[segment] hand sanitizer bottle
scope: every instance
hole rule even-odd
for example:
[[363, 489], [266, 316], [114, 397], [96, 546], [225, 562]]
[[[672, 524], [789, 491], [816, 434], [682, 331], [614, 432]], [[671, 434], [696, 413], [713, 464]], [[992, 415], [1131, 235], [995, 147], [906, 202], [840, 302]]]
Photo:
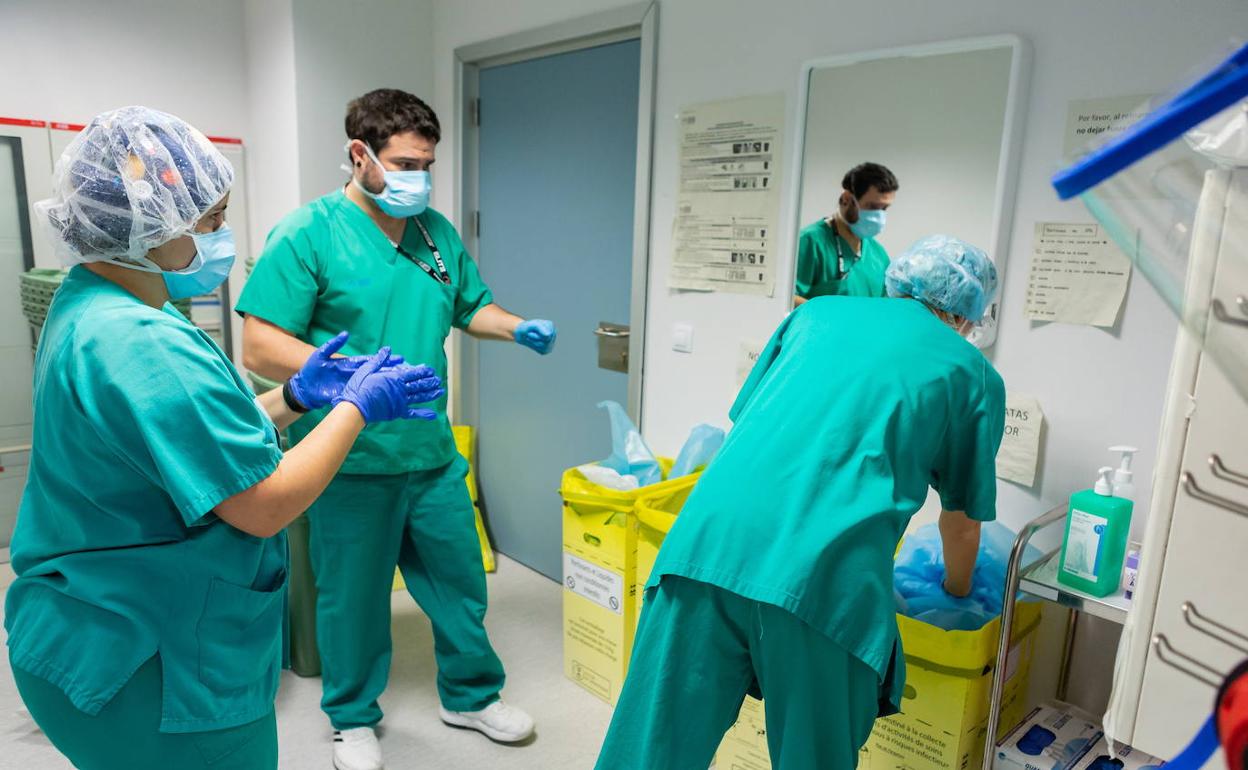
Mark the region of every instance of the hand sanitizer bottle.
[[1139, 450], [1135, 447], [1121, 445], [1110, 447], [1109, 451], [1121, 453], [1120, 467], [1114, 471], [1112, 495], [1116, 497], [1134, 501], [1135, 497], [1135, 489], [1131, 467], [1134, 454]]
[[1131, 501], [1113, 496], [1113, 467], [1104, 467], [1099, 470], [1100, 477], [1093, 488], [1078, 492], [1071, 497], [1058, 573], [1058, 582], [1097, 597], [1104, 597], [1116, 592], [1120, 585], [1133, 505]]

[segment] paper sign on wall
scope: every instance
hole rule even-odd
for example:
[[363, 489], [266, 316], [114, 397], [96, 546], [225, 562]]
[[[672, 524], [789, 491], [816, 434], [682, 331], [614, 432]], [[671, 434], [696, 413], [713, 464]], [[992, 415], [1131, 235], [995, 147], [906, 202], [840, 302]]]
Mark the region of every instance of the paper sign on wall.
[[1035, 227], [1032, 262], [1027, 291], [1025, 310], [1026, 317], [1032, 320], [1112, 327], [1116, 323], [1126, 292], [1131, 271], [1131, 262], [1114, 244], [1099, 225], [1074, 223], [1037, 223]]
[[680, 164], [677, 212], [673, 227], [674, 250], [668, 285], [675, 289], [733, 292], [771, 296], [774, 290], [779, 194], [783, 181], [780, 171], [781, 139], [785, 101], [783, 93], [702, 104], [686, 108], [680, 115]]
[[759, 358], [766, 344], [765, 342], [747, 341], [743, 339], [740, 343], [737, 367], [737, 387], [740, 388], [748, 378]]
[[1089, 142], [1100, 141], [1137, 121], [1147, 113], [1148, 94], [1117, 97], [1075, 100], [1069, 103], [1063, 151], [1068, 158], [1086, 149]]
[[1002, 443], [996, 458], [996, 471], [999, 478], [1029, 487], [1033, 486], [1038, 463], [1043, 415], [1040, 405], [1034, 397], [1007, 391], [1005, 428]]

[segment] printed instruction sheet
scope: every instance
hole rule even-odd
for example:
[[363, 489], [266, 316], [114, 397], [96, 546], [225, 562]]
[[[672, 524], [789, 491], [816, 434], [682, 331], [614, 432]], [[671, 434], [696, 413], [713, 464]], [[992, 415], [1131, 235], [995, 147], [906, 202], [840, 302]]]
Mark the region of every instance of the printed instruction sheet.
[[1040, 451], [1041, 434], [1043, 423], [1043, 413], [1037, 399], [1031, 396], [1007, 391], [1005, 428], [1002, 442], [996, 458], [996, 471], [999, 478], [1028, 487], [1034, 486]]
[[1084, 151], [1092, 144], [1099, 144], [1147, 114], [1150, 95], [1132, 95], [1115, 97], [1075, 100], [1069, 101], [1063, 149], [1066, 157], [1074, 157]]
[[668, 285], [675, 289], [731, 292], [772, 296], [774, 292], [779, 193], [782, 184], [780, 143], [784, 116], [784, 94], [775, 94], [694, 105], [682, 111], [679, 117], [680, 142], [677, 211], [673, 227], [673, 258]]
[[1125, 297], [1131, 271], [1131, 262], [1117, 247], [1099, 225], [1074, 223], [1041, 223], [1035, 225], [1032, 262], [1027, 291], [1025, 314], [1030, 320], [1110, 327], [1115, 325]]

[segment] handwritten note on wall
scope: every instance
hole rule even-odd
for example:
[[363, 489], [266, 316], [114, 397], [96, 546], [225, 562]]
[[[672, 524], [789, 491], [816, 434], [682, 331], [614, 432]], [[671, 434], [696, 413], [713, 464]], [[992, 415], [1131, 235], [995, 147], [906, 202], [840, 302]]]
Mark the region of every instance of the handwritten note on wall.
[[1115, 325], [1124, 299], [1131, 271], [1131, 262], [1118, 249], [1099, 225], [1072, 223], [1037, 223], [1035, 227], [1032, 262], [1027, 291], [1025, 314], [1031, 320], [1111, 327]]

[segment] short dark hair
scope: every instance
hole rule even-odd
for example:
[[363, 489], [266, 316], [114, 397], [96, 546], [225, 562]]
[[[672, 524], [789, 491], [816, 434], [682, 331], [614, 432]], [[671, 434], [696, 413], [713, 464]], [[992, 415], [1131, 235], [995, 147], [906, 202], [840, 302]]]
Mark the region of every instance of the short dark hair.
[[896, 192], [900, 187], [894, 174], [886, 167], [877, 163], [865, 162], [853, 168], [844, 175], [842, 183], [843, 189], [850, 191], [856, 198], [860, 198], [864, 195], [873, 187], [881, 193]]
[[408, 132], [413, 132], [435, 143], [441, 139], [439, 120], [433, 110], [423, 101], [414, 95], [398, 89], [376, 89], [354, 99], [348, 104], [345, 122], [346, 133], [349, 140], [361, 140], [367, 143], [375, 153], [380, 151], [393, 135]]

